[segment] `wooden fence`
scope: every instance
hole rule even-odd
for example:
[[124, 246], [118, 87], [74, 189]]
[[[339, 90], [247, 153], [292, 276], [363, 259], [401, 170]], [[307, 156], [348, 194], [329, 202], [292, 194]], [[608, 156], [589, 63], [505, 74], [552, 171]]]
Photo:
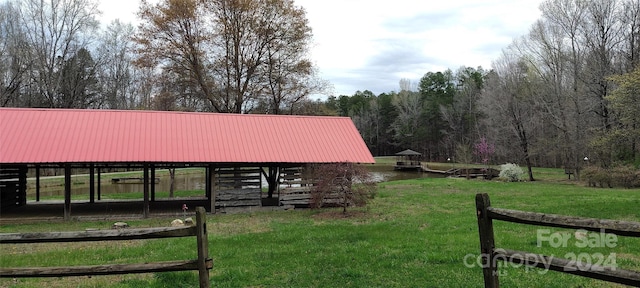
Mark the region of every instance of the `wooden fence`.
[[198, 270], [200, 287], [210, 287], [209, 271], [213, 266], [213, 261], [208, 255], [208, 240], [206, 228], [206, 210], [202, 207], [196, 207], [196, 225], [187, 227], [172, 227], [129, 229], [96, 230], [90, 231], [29, 233], [6, 233], [0, 234], [0, 244], [21, 244], [55, 242], [109, 241], [122, 240], [134, 240], [179, 237], [197, 236], [197, 250], [198, 260], [186, 260], [170, 261], [136, 264], [121, 264], [86, 266], [48, 267], [6, 268], [0, 268], [0, 278], [49, 277], [76, 276], [103, 275], [126, 274], [194, 270]]
[[565, 259], [522, 251], [517, 251], [500, 248], [495, 248], [493, 225], [492, 219], [523, 224], [574, 229], [581, 229], [589, 231], [605, 232], [621, 236], [640, 237], [640, 223], [636, 222], [621, 221], [587, 218], [550, 214], [527, 212], [490, 207], [490, 200], [488, 194], [476, 194], [476, 205], [483, 270], [485, 287], [499, 287], [499, 283], [497, 261], [506, 261], [512, 263], [562, 272], [612, 282], [640, 287], [640, 272], [605, 266]]

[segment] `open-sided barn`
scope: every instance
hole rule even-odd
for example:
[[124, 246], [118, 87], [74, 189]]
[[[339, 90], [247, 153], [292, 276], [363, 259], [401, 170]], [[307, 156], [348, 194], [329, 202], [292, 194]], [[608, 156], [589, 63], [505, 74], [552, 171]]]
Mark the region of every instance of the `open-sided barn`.
[[154, 202], [155, 192], [153, 182], [155, 169], [175, 167], [206, 167], [206, 185], [204, 193], [209, 211], [213, 211], [224, 201], [233, 201], [250, 205], [261, 205], [251, 192], [245, 202], [237, 197], [237, 189], [224, 189], [221, 179], [233, 176], [238, 169], [250, 170], [264, 178], [269, 185], [269, 193], [274, 191], [281, 169], [312, 163], [375, 163], [372, 156], [350, 118], [342, 117], [299, 116], [146, 111], [0, 108], [0, 205], [3, 210], [26, 205], [26, 185], [28, 169], [35, 169], [38, 182], [40, 169], [50, 167], [65, 169], [65, 188], [64, 217], [69, 220], [71, 213], [71, 171], [78, 168], [89, 169], [91, 178], [89, 203], [96, 203], [94, 174], [111, 167], [142, 168], [144, 173], [143, 215], [148, 217], [150, 204]]

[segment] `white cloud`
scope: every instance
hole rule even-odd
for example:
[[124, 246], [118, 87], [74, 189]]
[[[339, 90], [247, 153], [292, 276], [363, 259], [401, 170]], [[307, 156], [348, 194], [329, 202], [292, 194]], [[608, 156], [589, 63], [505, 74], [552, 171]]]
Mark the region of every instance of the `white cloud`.
[[140, 0], [100, 0], [99, 4], [99, 8], [102, 12], [101, 21], [103, 25], [108, 25], [112, 20], [119, 19], [126, 24], [128, 22], [134, 24], [137, 23], [136, 14], [140, 5]]
[[[421, 0], [294, 0], [296, 4], [305, 8], [309, 22], [314, 34], [314, 44], [311, 57], [318, 67], [322, 77], [334, 84], [336, 95], [351, 95], [357, 90], [370, 90], [376, 94], [398, 90], [398, 83], [401, 78], [408, 78], [417, 82], [421, 76], [428, 72], [442, 71], [448, 68], [454, 70], [462, 66], [490, 68], [493, 60], [516, 38], [527, 34], [530, 27], [540, 16], [538, 7], [542, 0], [449, 0], [443, 1]], [[122, 0], [102, 0], [101, 5], [103, 24], [117, 18], [136, 24], [136, 15], [140, 1]]]
[[356, 90], [371, 90], [376, 94], [398, 90], [398, 82], [402, 77], [418, 81], [421, 76], [430, 71], [454, 70], [462, 66], [490, 68], [491, 63], [512, 40], [527, 33], [531, 24], [541, 16], [538, 7], [542, 0], [522, 0], [464, 1], [460, 0], [434, 1], [397, 0], [392, 1], [326, 0], [295, 0], [296, 4], [305, 7], [317, 44], [314, 48], [312, 56], [324, 77], [335, 85], [336, 94], [352, 95]]

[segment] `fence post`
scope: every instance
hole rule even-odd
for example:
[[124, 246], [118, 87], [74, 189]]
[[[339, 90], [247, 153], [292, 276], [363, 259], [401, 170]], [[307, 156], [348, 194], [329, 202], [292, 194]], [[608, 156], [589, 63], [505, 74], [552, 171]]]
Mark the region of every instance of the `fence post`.
[[483, 193], [481, 194], [476, 194], [476, 210], [478, 222], [482, 263], [483, 267], [484, 283], [486, 288], [495, 288], [499, 287], [499, 281], [497, 267], [497, 263], [494, 254], [495, 245], [494, 240], [494, 236], [492, 220], [488, 215], [487, 208], [490, 207], [490, 200], [488, 194]]
[[197, 207], [196, 210], [196, 232], [198, 251], [198, 260], [199, 282], [201, 288], [210, 287], [209, 272], [209, 267], [207, 267], [207, 262], [209, 261], [208, 250], [208, 241], [206, 227], [206, 211], [204, 207]]

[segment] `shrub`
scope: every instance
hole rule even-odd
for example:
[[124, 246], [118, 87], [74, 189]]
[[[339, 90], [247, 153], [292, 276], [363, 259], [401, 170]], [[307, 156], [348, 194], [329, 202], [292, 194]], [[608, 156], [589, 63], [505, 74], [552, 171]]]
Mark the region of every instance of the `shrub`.
[[506, 164], [501, 165], [501, 170], [499, 176], [499, 177], [504, 179], [507, 181], [511, 182], [515, 182], [522, 181], [522, 176], [524, 172], [517, 164], [510, 163], [506, 163]]
[[582, 175], [587, 181], [589, 187], [596, 187], [598, 184], [602, 188], [606, 185], [610, 188], [612, 187], [611, 174], [609, 170], [596, 166], [587, 166], [582, 170]]
[[640, 186], [640, 170], [636, 169], [634, 165], [628, 164], [620, 164], [614, 166], [611, 170], [611, 180], [615, 186], [621, 186], [625, 188], [632, 188]]
[[348, 206], [365, 206], [368, 200], [372, 199], [375, 195], [377, 186], [372, 174], [363, 166], [351, 163], [334, 163], [332, 164], [317, 164], [310, 167], [310, 175], [306, 177], [314, 180], [315, 183], [311, 193], [310, 207], [317, 208], [331, 206], [338, 206], [342, 207], [345, 214]]
[[633, 165], [623, 164], [617, 164], [610, 168], [604, 168], [596, 166], [591, 166], [585, 167], [582, 173], [584, 179], [588, 182], [588, 186], [593, 187], [597, 186], [602, 187], [606, 186], [610, 188], [614, 186], [628, 188], [640, 187], [640, 170], [636, 169]]
[[615, 165], [611, 170], [611, 179], [615, 186], [621, 186], [627, 188], [632, 188], [636, 181], [636, 172], [634, 167], [630, 165]]

